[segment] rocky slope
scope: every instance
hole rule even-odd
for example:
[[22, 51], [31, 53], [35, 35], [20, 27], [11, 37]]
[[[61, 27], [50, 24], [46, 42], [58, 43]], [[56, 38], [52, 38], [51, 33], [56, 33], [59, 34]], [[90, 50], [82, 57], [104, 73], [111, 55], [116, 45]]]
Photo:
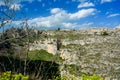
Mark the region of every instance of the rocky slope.
[[[70, 30], [66, 31], [67, 30], [55, 31], [46, 31], [45, 35], [40, 37], [40, 39], [36, 41], [30, 46], [30, 50], [32, 50], [39, 49], [37, 50], [43, 49], [47, 50], [50, 53], [55, 54], [53, 55], [60, 54], [61, 57], [65, 59], [65, 61], [61, 63], [61, 74], [64, 75], [74, 75], [79, 78], [82, 74], [87, 74], [89, 75], [96, 74], [100, 76], [105, 78], [105, 80], [119, 80], [120, 78], [120, 29], [116, 29], [98, 28], [91, 28], [93, 29], [80, 30], [74, 31]], [[57, 39], [60, 39], [62, 43], [62, 45], [59, 51], [57, 50], [56, 43]]]

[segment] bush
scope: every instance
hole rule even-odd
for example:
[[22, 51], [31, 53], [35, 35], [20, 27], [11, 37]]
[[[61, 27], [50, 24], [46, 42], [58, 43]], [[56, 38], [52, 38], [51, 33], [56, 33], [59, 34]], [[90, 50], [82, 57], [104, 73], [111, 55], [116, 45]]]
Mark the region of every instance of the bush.
[[43, 50], [37, 50], [29, 51], [29, 59], [32, 60], [38, 60], [51, 61], [54, 55], [50, 53], [49, 53], [45, 50], [41, 49]]
[[42, 50], [37, 50], [29, 51], [29, 55], [28, 56], [30, 60], [40, 60], [47, 61], [51, 61], [55, 60], [55, 62], [61, 62], [65, 60], [63, 59], [58, 55], [53, 55], [53, 54], [46, 51], [47, 50], [40, 49]]
[[103, 36], [108, 36], [110, 34], [105, 31], [100, 34]]
[[93, 76], [84, 75], [83, 74], [81, 79], [80, 79], [74, 76], [66, 75], [68, 76], [63, 76], [62, 78], [60, 77], [59, 76], [54, 78], [53, 80], [104, 80], [104, 79], [100, 77], [95, 74], [91, 75]]
[[20, 73], [18, 74], [11, 74], [11, 71], [6, 71], [8, 72], [3, 72], [0, 76], [0, 80], [29, 80], [29, 76], [25, 76]]
[[100, 77], [95, 74], [91, 75], [93, 76], [82, 75], [82, 80], [104, 80], [104, 79]]

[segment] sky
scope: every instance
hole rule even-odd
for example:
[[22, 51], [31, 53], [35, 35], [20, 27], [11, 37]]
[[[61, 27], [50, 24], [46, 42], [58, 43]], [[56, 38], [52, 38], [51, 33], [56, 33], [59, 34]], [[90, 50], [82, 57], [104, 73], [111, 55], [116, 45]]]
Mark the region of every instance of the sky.
[[[59, 28], [66, 29], [82, 29], [96, 27], [100, 28], [101, 27], [115, 28], [116, 26], [120, 26], [120, 0], [10, 0], [11, 2], [9, 9], [14, 9], [19, 17], [23, 17], [22, 13], [27, 16], [29, 25], [31, 26], [35, 26], [40, 29], [55, 29]], [[20, 18], [16, 18], [18, 19], [13, 20], [12, 24], [14, 24], [14, 26], [18, 26], [23, 20]], [[3, 0], [0, 0], [0, 7], [3, 6], [4, 6]]]

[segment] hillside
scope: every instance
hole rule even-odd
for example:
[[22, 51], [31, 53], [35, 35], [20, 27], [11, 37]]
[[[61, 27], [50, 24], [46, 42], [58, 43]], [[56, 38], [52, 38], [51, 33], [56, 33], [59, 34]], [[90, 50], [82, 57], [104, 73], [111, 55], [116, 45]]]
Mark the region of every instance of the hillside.
[[[0, 44], [0, 56], [7, 56], [0, 63], [1, 63], [7, 66], [3, 68], [7, 69], [6, 70], [12, 70], [12, 67], [19, 65], [23, 67], [26, 65], [22, 65], [26, 58], [27, 53], [28, 55], [28, 65], [30, 62], [35, 65], [38, 65], [39, 68], [42, 63], [46, 62], [45, 64], [49, 62], [51, 66], [54, 62], [57, 66], [58, 64], [57, 69], [61, 76], [62, 77], [66, 76], [70, 79], [75, 79], [80, 80], [84, 73], [85, 74], [89, 76], [90, 76], [94, 74], [99, 76], [105, 79], [106, 80], [119, 80], [120, 76], [120, 29], [118, 28], [113, 29], [103, 28], [93, 28], [81, 30], [39, 30], [29, 29], [29, 36], [27, 36], [27, 34], [26, 30], [19, 28], [13, 28], [13, 27], [5, 31], [5, 33], [1, 33]], [[42, 71], [37, 70], [37, 66], [32, 71], [32, 75], [31, 73], [27, 72], [31, 75], [31, 78], [38, 79], [42, 76], [44, 77], [47, 72], [43, 72], [43, 74], [39, 74]], [[48, 69], [53, 70], [54, 74], [58, 75], [57, 71], [55, 71], [49, 66], [45, 66], [47, 70]], [[19, 72], [23, 73], [21, 69], [15, 67], [16, 69], [12, 71], [15, 72]], [[23, 61], [22, 63], [20, 62], [13, 61], [13, 58], [16, 59], [17, 57], [18, 61]], [[8, 60], [10, 66], [6, 65], [7, 64], [6, 61]], [[38, 74], [38, 75], [33, 75], [34, 73], [35, 74], [36, 69]], [[52, 79], [53, 74], [49, 74], [52, 75], [50, 79]], [[37, 61], [40, 62], [39, 64], [35, 62]], [[44, 70], [44, 67], [42, 67], [42, 70]], [[2, 64], [0, 67], [3, 67]], [[56, 68], [55, 65], [54, 68]], [[3, 71], [5, 71], [4, 70], [0, 70]], [[13, 62], [11, 63], [12, 60]], [[13, 65], [16, 64], [18, 65]]]
[[[104, 80], [119, 80], [120, 78], [120, 39], [120, 29], [116, 28], [117, 29], [98, 28], [90, 28], [92, 29], [79, 30], [75, 31], [71, 30], [66, 30], [50, 31], [45, 31], [44, 35], [39, 37], [39, 40], [36, 40], [34, 43], [30, 44], [30, 50], [39, 50], [43, 49], [54, 55], [55, 55], [59, 54], [64, 60], [63, 62], [59, 63], [61, 65], [60, 70], [61, 68], [61, 75], [73, 75], [79, 78], [82, 74], [93, 75], [91, 74], [96, 74], [104, 78], [106, 79]], [[57, 50], [57, 40], [61, 40], [59, 41], [63, 44], [60, 46], [60, 50]]]

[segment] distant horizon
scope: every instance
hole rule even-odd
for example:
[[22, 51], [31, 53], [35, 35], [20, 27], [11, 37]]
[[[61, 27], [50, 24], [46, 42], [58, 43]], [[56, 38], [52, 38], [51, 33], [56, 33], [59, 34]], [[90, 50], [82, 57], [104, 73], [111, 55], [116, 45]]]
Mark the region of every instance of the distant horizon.
[[[96, 29], [120, 29], [120, 25], [119, 27], [109, 28], [111, 27], [92, 27], [86, 28], [76, 29], [72, 28], [74, 29], [68, 29], [60, 28], [60, 30], [69, 30], [74, 31], [75, 29], [75, 31], [79, 30], [83, 30]], [[37, 28], [34, 29], [36, 30], [49, 30], [47, 31], [52, 30], [52, 31], [56, 30], [54, 31], [58, 30], [59, 26], [58, 28], [56, 27], [55, 29], [49, 28], [51, 29], [45, 29], [41, 28], [43, 29]], [[9, 27], [8, 27], [3, 30], [6, 30], [12, 28], [13, 26]], [[0, 33], [2, 33], [2, 28], [0, 28]], [[16, 28], [21, 28], [19, 27], [13, 27]]]

